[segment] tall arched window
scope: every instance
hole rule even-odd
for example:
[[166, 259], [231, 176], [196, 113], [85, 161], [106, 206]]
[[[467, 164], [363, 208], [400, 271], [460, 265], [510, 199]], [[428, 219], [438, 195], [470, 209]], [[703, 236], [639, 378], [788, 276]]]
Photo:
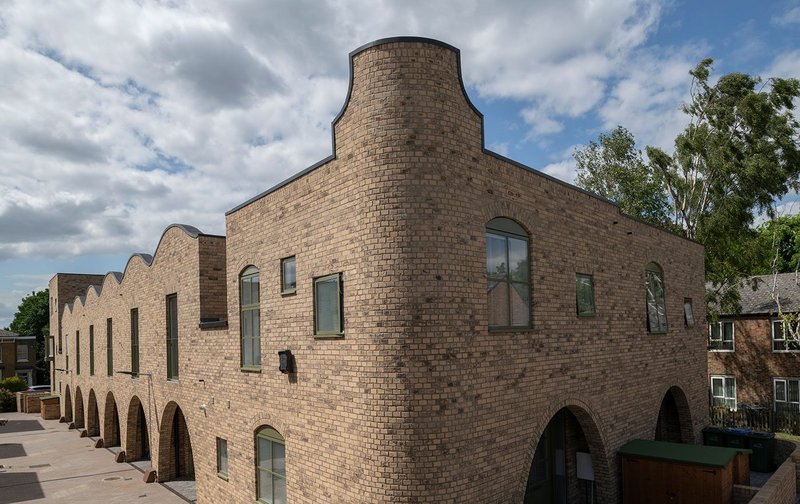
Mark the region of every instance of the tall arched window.
[[488, 311], [490, 328], [528, 327], [530, 323], [530, 284], [528, 242], [527, 232], [517, 223], [507, 218], [494, 218], [486, 225], [486, 259]]
[[269, 504], [286, 504], [287, 500], [286, 487], [285, 453], [285, 442], [283, 437], [275, 430], [270, 427], [261, 427], [256, 434], [257, 492], [257, 501]]
[[260, 345], [260, 288], [259, 271], [255, 266], [250, 266], [243, 271], [240, 277], [240, 324], [241, 346], [241, 367], [246, 368], [259, 368], [261, 364]]
[[664, 288], [663, 273], [659, 265], [655, 263], [650, 263], [645, 267], [646, 281], [647, 326], [648, 332], [655, 333], [663, 333], [667, 332], [667, 322], [665, 304], [665, 293]]

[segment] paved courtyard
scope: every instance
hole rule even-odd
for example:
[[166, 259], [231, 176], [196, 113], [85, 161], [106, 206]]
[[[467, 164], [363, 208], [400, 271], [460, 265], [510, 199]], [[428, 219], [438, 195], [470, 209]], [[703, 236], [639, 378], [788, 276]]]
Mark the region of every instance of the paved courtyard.
[[8, 419], [8, 423], [0, 428], [0, 503], [39, 502], [117, 504], [133, 503], [186, 504], [187, 500], [180, 497], [161, 484], [144, 484], [140, 470], [128, 463], [115, 463], [113, 453], [106, 449], [94, 449], [94, 440], [79, 437], [78, 430], [68, 430], [67, 425], [54, 420], [42, 420], [38, 415], [18, 413], [0, 413], [0, 419]]

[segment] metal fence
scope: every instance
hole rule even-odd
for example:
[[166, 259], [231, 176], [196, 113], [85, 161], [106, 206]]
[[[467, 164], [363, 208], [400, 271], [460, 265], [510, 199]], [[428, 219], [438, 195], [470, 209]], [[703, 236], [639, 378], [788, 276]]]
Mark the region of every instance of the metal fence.
[[739, 409], [735, 411], [722, 407], [713, 407], [710, 412], [711, 424], [719, 427], [744, 428], [758, 431], [775, 432], [783, 432], [795, 435], [800, 435], [800, 412], [794, 411], [774, 411], [770, 409]]

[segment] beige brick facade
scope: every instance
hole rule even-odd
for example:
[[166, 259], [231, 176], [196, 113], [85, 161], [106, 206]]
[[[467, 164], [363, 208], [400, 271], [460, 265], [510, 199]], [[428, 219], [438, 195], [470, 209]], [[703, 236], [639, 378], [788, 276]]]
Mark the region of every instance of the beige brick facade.
[[[50, 322], [69, 343], [56, 356], [53, 376], [67, 419], [77, 422], [80, 395], [82, 428], [94, 414], [102, 437], [117, 435], [130, 460], [140, 456], [142, 431], [134, 428], [142, 414], [148, 429], [153, 465], [162, 480], [173, 477], [176, 452], [184, 469], [190, 461], [173, 438], [190, 439], [199, 502], [252, 502], [256, 499], [255, 432], [262, 426], [274, 427], [285, 439], [288, 502], [295, 503], [523, 502], [535, 448], [549, 421], [564, 407], [572, 413], [566, 424], [568, 472], [574, 474], [573, 452], [590, 451], [599, 502], [618, 502], [620, 489], [617, 449], [632, 438], [654, 438], [665, 395], [678, 415], [682, 439], [696, 441], [707, 419], [705, 326], [684, 327], [683, 298], [693, 298], [695, 320], [703, 320], [703, 252], [701, 246], [625, 217], [612, 204], [483, 149], [482, 118], [464, 94], [457, 50], [425, 39], [391, 39], [365, 46], [351, 54], [352, 85], [344, 108], [334, 122], [334, 156], [226, 214], [226, 238], [204, 235], [191, 228], [172, 226], [165, 233], [150, 263], [134, 255], [122, 274], [86, 279], [75, 300]], [[531, 327], [511, 331], [488, 331], [485, 223], [496, 217], [512, 218], [529, 233]], [[260, 371], [241, 370], [239, 276], [251, 264], [260, 270]], [[314, 337], [314, 278], [342, 273], [344, 337]], [[652, 261], [663, 268], [669, 329], [665, 335], [646, 332], [644, 267]], [[130, 311], [138, 308], [142, 376], [106, 375], [106, 319], [113, 320], [113, 362], [115, 371], [130, 371]], [[167, 295], [178, 294], [179, 378], [167, 381]], [[575, 273], [593, 274], [597, 315], [585, 319], [575, 316]], [[281, 259], [296, 257], [297, 289], [289, 295], [281, 291]], [[216, 438], [227, 439], [228, 478], [216, 475]], [[276, 352], [287, 349], [295, 356], [296, 372], [281, 374]], [[50, 283], [61, 302], [71, 292], [59, 274]], [[94, 326], [95, 376], [89, 376], [89, 326]], [[75, 333], [80, 332], [81, 374], [76, 373]], [[178, 409], [187, 429], [174, 428]], [[580, 495], [570, 487], [569, 502], [576, 502]]]

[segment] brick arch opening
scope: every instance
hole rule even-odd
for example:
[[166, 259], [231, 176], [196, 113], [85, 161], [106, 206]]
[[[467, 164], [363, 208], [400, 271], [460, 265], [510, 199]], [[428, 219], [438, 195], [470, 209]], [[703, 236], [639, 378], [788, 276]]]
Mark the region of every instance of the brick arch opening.
[[157, 472], [159, 481], [168, 481], [178, 479], [194, 479], [195, 473], [191, 441], [185, 418], [180, 407], [172, 400], [166, 405], [162, 417], [159, 438], [158, 468]]
[[105, 400], [104, 413], [103, 432], [104, 446], [109, 447], [120, 446], [120, 427], [118, 411], [113, 393], [109, 391]]
[[67, 423], [72, 422], [73, 418], [73, 409], [71, 394], [70, 389], [68, 384], [65, 388], [64, 401], [64, 418]]
[[88, 436], [100, 436], [99, 421], [99, 414], [96, 397], [94, 390], [90, 389], [88, 400], [88, 405], [86, 423], [86, 428]]
[[667, 390], [662, 399], [657, 418], [654, 436], [654, 440], [682, 443], [694, 443], [694, 433], [690, 408], [688, 401], [682, 389], [676, 385]]
[[559, 409], [550, 419], [537, 443], [529, 470], [524, 497], [523, 504], [564, 504], [571, 502], [603, 502], [613, 493], [611, 475], [607, 462], [607, 456], [600, 432], [591, 415], [581, 407], [571, 405]]
[[147, 420], [141, 401], [137, 396], [133, 396], [129, 405], [127, 417], [127, 431], [125, 445], [126, 461], [149, 460], [151, 456], [150, 449], [150, 441]]
[[75, 428], [81, 429], [85, 427], [84, 414], [84, 408], [82, 394], [80, 388], [76, 386], [74, 405], [74, 413], [73, 420]]

